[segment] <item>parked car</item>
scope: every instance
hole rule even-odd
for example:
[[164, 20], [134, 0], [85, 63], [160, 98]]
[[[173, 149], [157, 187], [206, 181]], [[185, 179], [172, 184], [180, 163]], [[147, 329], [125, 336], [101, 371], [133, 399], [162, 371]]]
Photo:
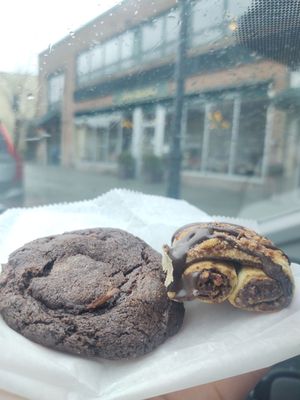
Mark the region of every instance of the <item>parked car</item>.
[[17, 152], [10, 136], [6, 128], [2, 122], [0, 122], [0, 212], [1, 212], [10, 207], [19, 207], [23, 205], [24, 198], [23, 179], [23, 166], [21, 158]]

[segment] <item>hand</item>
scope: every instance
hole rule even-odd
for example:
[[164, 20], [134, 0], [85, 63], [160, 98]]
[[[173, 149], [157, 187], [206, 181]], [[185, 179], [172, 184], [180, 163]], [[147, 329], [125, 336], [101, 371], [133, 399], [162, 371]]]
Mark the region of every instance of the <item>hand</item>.
[[203, 385], [177, 392], [171, 393], [153, 398], [150, 400], [245, 400], [247, 395], [251, 389], [253, 389], [256, 384], [266, 373], [269, 369], [263, 369], [245, 374]]

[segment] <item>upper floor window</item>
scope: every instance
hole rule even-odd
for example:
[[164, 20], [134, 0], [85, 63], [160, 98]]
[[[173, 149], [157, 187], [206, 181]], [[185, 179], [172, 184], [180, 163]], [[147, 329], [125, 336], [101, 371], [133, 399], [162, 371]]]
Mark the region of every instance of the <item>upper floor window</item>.
[[230, 19], [235, 19], [240, 16], [245, 12], [247, 11], [252, 2], [251, 0], [228, 0], [227, 5], [227, 17]]
[[164, 39], [166, 52], [169, 53], [175, 52], [177, 39], [179, 35], [179, 26], [180, 28], [179, 14], [178, 9], [174, 9], [169, 12], [165, 17], [165, 35]]
[[120, 36], [120, 57], [122, 65], [125, 67], [131, 66], [133, 63], [133, 59], [136, 47], [136, 32], [134, 31], [128, 31], [126, 32]]
[[109, 66], [118, 62], [120, 57], [120, 41], [118, 37], [116, 38], [114, 38], [105, 43], [105, 66]]
[[224, 5], [224, 0], [198, 0], [192, 5], [191, 16], [191, 45], [194, 46], [205, 44], [213, 41], [219, 39], [222, 35], [222, 25], [225, 12]]
[[99, 45], [98, 45], [90, 51], [90, 67], [91, 71], [94, 71], [103, 67], [104, 63], [104, 51], [103, 46]]
[[65, 74], [61, 73], [57, 75], [55, 75], [50, 77], [48, 81], [48, 101], [50, 106], [61, 101], [63, 97], [64, 87], [64, 75]]
[[161, 46], [163, 42], [163, 18], [159, 18], [155, 19], [149, 23], [143, 25], [142, 30], [142, 51], [147, 58], [156, 58], [158, 51]]

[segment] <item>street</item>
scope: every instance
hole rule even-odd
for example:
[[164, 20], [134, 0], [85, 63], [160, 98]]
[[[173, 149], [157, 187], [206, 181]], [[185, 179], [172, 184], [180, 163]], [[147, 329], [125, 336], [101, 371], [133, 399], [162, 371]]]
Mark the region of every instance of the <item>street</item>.
[[[166, 195], [166, 183], [146, 183], [140, 180], [120, 180], [116, 176], [94, 172], [78, 171], [74, 169], [57, 166], [44, 166], [32, 164], [27, 164], [25, 167], [25, 206], [34, 206], [62, 202], [69, 202], [94, 198], [114, 188], [124, 188], [142, 192], [147, 194]], [[196, 188], [183, 184], [182, 187], [182, 198], [194, 205], [213, 215], [217, 215], [236, 216], [245, 202], [245, 194], [228, 189], [212, 187], [208, 188]]]

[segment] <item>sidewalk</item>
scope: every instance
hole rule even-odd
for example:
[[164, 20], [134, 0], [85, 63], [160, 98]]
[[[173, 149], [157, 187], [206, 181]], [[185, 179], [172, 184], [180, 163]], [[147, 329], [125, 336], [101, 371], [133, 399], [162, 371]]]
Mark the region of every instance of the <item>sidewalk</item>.
[[[62, 202], [69, 202], [94, 198], [114, 188], [124, 188], [139, 191], [147, 194], [166, 195], [167, 187], [166, 182], [157, 184], [152, 184], [146, 183], [140, 180], [121, 180], [112, 175], [106, 175], [95, 172], [88, 172], [57, 166], [45, 166], [30, 164], [25, 165], [25, 206], [31, 206]], [[236, 216], [243, 205], [245, 198], [245, 194], [227, 189], [211, 188], [194, 188], [183, 183], [182, 188], [182, 198], [185, 200], [211, 214], [231, 216]]]

